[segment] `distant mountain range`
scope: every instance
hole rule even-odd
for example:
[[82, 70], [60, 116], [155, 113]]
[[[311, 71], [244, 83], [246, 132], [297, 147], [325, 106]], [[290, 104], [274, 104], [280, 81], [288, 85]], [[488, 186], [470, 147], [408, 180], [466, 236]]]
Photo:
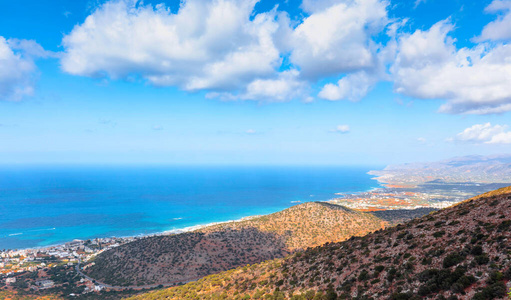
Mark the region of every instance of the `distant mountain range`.
[[362, 237], [354, 237], [345, 242], [332, 243], [298, 252], [283, 259], [277, 259], [216, 274], [182, 286], [148, 293], [132, 297], [133, 300], [142, 299], [396, 299], [505, 299], [510, 286], [511, 274], [511, 186], [472, 198], [454, 206], [385, 230], [380, 230]]
[[474, 155], [470, 156], [458, 157], [437, 162], [419, 163], [413, 163], [387, 166], [384, 170], [378, 171], [372, 171], [368, 174], [379, 176], [376, 178], [381, 182], [393, 184], [407, 184], [416, 185], [432, 181], [455, 182], [505, 183], [511, 183], [511, 155], [504, 155], [484, 156]]

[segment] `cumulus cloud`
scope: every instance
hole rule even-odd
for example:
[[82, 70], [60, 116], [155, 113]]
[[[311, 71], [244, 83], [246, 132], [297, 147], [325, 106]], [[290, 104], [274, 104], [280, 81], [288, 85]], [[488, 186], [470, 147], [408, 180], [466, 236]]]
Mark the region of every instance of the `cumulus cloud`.
[[496, 135], [487, 143], [491, 144], [511, 144], [511, 131], [506, 131], [508, 132], [503, 132]]
[[495, 21], [491, 22], [484, 27], [480, 36], [474, 39], [477, 42], [489, 40], [497, 41], [502, 40], [511, 40], [511, 0], [494, 0], [488, 7], [484, 10], [489, 13], [503, 13]]
[[[387, 12], [388, 1], [382, 0], [326, 0], [304, 1], [301, 7], [310, 14], [297, 24], [292, 24], [287, 14], [273, 10], [266, 12], [254, 13], [256, 0], [183, 0], [177, 13], [173, 13], [163, 4], [153, 6], [134, 0], [112, 0], [101, 5], [87, 17], [84, 23], [78, 25], [63, 39], [64, 53], [61, 60], [62, 69], [70, 74], [92, 77], [108, 77], [112, 79], [140, 78], [156, 86], [176, 86], [187, 91], [207, 90], [209, 97], [267, 101], [285, 101], [297, 97], [317, 80], [326, 76], [370, 70], [375, 67], [375, 58], [378, 48], [372, 40], [388, 23]], [[283, 57], [288, 58], [289, 65], [282, 67]], [[302, 95], [303, 100], [309, 95]]]
[[397, 30], [407, 22], [407, 19], [388, 24], [386, 32], [390, 40], [384, 46], [379, 45], [373, 55], [373, 65], [369, 68], [364, 68], [359, 71], [348, 73], [336, 83], [329, 83], [323, 86], [318, 95], [320, 98], [332, 101], [343, 100], [358, 101], [365, 97], [368, 93], [379, 81], [386, 80], [390, 80], [387, 70], [387, 65], [393, 62], [395, 58], [397, 49], [397, 43], [396, 38]]
[[333, 101], [346, 99], [352, 101], [358, 101], [364, 97], [378, 80], [376, 77], [371, 75], [366, 72], [359, 72], [347, 75], [339, 80], [337, 84], [326, 84], [322, 89], [318, 95], [320, 98]]
[[[301, 68], [302, 76], [306, 78], [320, 78], [324, 76], [337, 75], [341, 73], [349, 73], [365, 69], [370, 69], [376, 67], [376, 46], [371, 37], [376, 34], [380, 33], [388, 22], [387, 13], [388, 2], [377, 0], [331, 1], [322, 1], [320, 7], [324, 6], [327, 8], [317, 10], [296, 27], [290, 36], [292, 48], [290, 60]], [[311, 1], [307, 1], [302, 4], [307, 8]]]
[[131, 75], [138, 75], [157, 86], [176, 86], [189, 91], [205, 89], [216, 90], [231, 90], [247, 84], [257, 78], [272, 75], [281, 62], [280, 54], [273, 41], [272, 35], [276, 33], [278, 26], [273, 12], [258, 14], [251, 20], [251, 15], [256, 1], [226, 0], [210, 0], [206, 1], [190, 0], [182, 3], [178, 13], [173, 15], [165, 5], [146, 6], [135, 1], [119, 0], [107, 2], [86, 18], [84, 23], [76, 26], [62, 41], [66, 51], [61, 61], [63, 70], [71, 74], [95, 77], [108, 76], [114, 79], [125, 78]]
[[[4, 100], [17, 101], [28, 95], [32, 95], [34, 90], [34, 76], [37, 69], [33, 61], [33, 56], [22, 51], [27, 42], [28, 44], [40, 46], [32, 41], [6, 40], [4, 37], [0, 36], [0, 100]], [[31, 50], [27, 48], [26, 50]]]
[[332, 132], [339, 133], [343, 134], [351, 132], [350, 131], [350, 126], [348, 125], [339, 125], [334, 129], [330, 131]]
[[[265, 12], [254, 12], [257, 0], [183, 0], [178, 11], [172, 12], [163, 4], [152, 6], [136, 0], [112, 0], [98, 6], [86, 19], [63, 38], [64, 52], [61, 57], [62, 70], [73, 75], [117, 79], [140, 79], [156, 86], [175, 86], [187, 91], [207, 91], [207, 96], [229, 100], [249, 100], [279, 102], [300, 98], [305, 101], [310, 98], [310, 86], [322, 80], [336, 78], [336, 82], [327, 83], [320, 90], [317, 97], [328, 100], [360, 100], [381, 80], [393, 81], [396, 93], [422, 99], [442, 99], [446, 101], [438, 110], [447, 113], [485, 114], [511, 111], [511, 46], [505, 43], [511, 35], [511, 0], [495, 0], [487, 7], [486, 12], [499, 14], [496, 20], [488, 24], [476, 40], [479, 44], [471, 48], [458, 49], [450, 35], [454, 28], [449, 20], [439, 22], [428, 29], [403, 34], [400, 29], [406, 20], [389, 21], [387, 10], [390, 2], [382, 0], [303, 0], [301, 7], [307, 16], [293, 23], [286, 14], [275, 9]], [[385, 33], [390, 40], [382, 45], [374, 40]], [[44, 49], [31, 48], [41, 56], [45, 55]]]
[[280, 102], [288, 99], [300, 97], [303, 93], [307, 83], [298, 79], [298, 71], [294, 70], [282, 72], [276, 79], [258, 79], [253, 81], [247, 86], [245, 94], [241, 96], [242, 99], [255, 100], [260, 100], [276, 101]]
[[485, 114], [502, 112], [511, 110], [511, 65], [511, 45], [504, 44], [490, 45], [482, 44], [472, 48], [457, 49], [454, 44], [454, 40], [447, 35], [454, 27], [447, 21], [443, 21], [434, 25], [428, 30], [424, 31], [418, 30], [411, 34], [404, 35], [400, 38], [395, 63], [391, 68], [396, 92], [422, 99], [444, 99], [448, 102], [440, 107], [440, 112], [451, 113]]
[[21, 52], [25, 57], [34, 59], [37, 58], [58, 58], [59, 54], [54, 52], [45, 50], [42, 46], [37, 43], [36, 41], [32, 40], [18, 39], [14, 38], [8, 40], [9, 47], [13, 50]]
[[456, 136], [455, 140], [466, 142], [480, 143], [491, 144], [511, 144], [511, 131], [507, 131], [508, 127], [507, 125], [496, 125], [492, 126], [491, 123], [487, 123], [483, 124], [477, 124], [467, 128]]

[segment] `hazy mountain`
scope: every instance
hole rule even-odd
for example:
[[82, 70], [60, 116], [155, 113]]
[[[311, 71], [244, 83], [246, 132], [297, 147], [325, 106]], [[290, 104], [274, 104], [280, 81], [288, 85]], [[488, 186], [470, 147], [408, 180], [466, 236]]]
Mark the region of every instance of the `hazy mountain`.
[[484, 156], [474, 155], [454, 158], [437, 162], [415, 163], [396, 165], [389, 165], [384, 170], [378, 171], [371, 171], [370, 174], [375, 175], [383, 182], [392, 183], [398, 183], [419, 184], [431, 181], [438, 180], [446, 182], [469, 182], [496, 183], [511, 182], [511, 155], [504, 155]]

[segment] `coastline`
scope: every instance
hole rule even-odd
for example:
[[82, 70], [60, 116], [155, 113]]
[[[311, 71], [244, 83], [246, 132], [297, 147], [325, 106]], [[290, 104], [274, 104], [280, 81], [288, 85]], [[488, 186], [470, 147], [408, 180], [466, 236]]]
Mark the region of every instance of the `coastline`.
[[41, 250], [49, 250], [53, 248], [62, 247], [69, 243], [71, 243], [74, 241], [96, 240], [111, 239], [133, 239], [133, 240], [150, 237], [156, 236], [169, 235], [181, 234], [182, 233], [191, 232], [212, 226], [223, 224], [236, 222], [240, 222], [252, 219], [259, 217], [266, 216], [264, 215], [249, 215], [251, 216], [240, 217], [242, 218], [224, 221], [212, 222], [204, 224], [193, 225], [175, 229], [168, 230], [145, 234], [132, 235], [120, 236], [98, 237], [85, 239], [75, 239], [50, 245], [33, 247], [14, 249], [5, 249], [5, 252], [18, 251]]
[[[132, 236], [107, 237], [82, 240], [77, 239], [67, 242], [47, 246], [18, 249], [3, 249], [6, 251], [0, 251], [0, 257], [9, 258], [18, 258], [29, 259], [29, 262], [35, 262], [41, 257], [47, 258], [52, 256], [57, 260], [38, 267], [24, 267], [13, 270], [5, 271], [0, 268], [0, 278], [3, 276], [9, 276], [29, 272], [36, 270], [40, 267], [53, 267], [64, 263], [68, 265], [77, 265], [89, 261], [103, 252], [141, 239], [158, 236], [183, 234], [183, 233], [196, 231], [205, 228], [222, 224], [237, 222], [241, 222], [263, 216], [265, 215], [252, 215], [236, 219], [184, 227], [179, 229], [168, 230], [151, 234], [143, 234]], [[88, 247], [92, 244], [100, 245], [99, 249], [88, 251]], [[86, 243], [86, 241], [91, 241], [91, 243]]]
[[[110, 236], [106, 237], [96, 237], [84, 239], [74, 239], [49, 245], [24, 248], [10, 249], [4, 249], [7, 251], [5, 252], [14, 251], [43, 250], [49, 250], [53, 248], [63, 247], [68, 243], [79, 240], [81, 241], [88, 240], [119, 239], [130, 239], [134, 240], [144, 238], [156, 236], [180, 234], [182, 233], [191, 232], [209, 227], [227, 223], [240, 222], [272, 214], [283, 210], [287, 208], [283, 208], [275, 211], [264, 214], [256, 214], [244, 216], [240, 218], [223, 221], [218, 221], [194, 225], [150, 233], [143, 233], [135, 235]], [[353, 191], [334, 193], [330, 199], [322, 200], [300, 201], [301, 202], [290, 201], [291, 204], [288, 208], [294, 206], [309, 202], [324, 202], [328, 203], [341, 195], [348, 195], [359, 194], [376, 191], [385, 187], [382, 186], [378, 187], [372, 187], [364, 191], [352, 192]]]
[[266, 214], [262, 215], [253, 215], [242, 217], [242, 218], [225, 221], [213, 222], [209, 223], [190, 226], [184, 227], [184, 228], [168, 230], [163, 232], [150, 235], [144, 235], [147, 236], [155, 236], [166, 235], [179, 234], [189, 232], [191, 232], [205, 228], [222, 224], [240, 222], [253, 219], [264, 216], [268, 215]]
[[[378, 185], [367, 173], [372, 167], [346, 167], [337, 166], [329, 168], [315, 167], [276, 167], [269, 169], [248, 168], [194, 169], [168, 169], [136, 168], [127, 172], [116, 168], [94, 169], [70, 169], [64, 177], [61, 170], [49, 170], [53, 182], [59, 183], [55, 189], [45, 189], [46, 183], [38, 178], [42, 175], [29, 168], [17, 175], [24, 186], [12, 186], [14, 192], [6, 198], [7, 210], [3, 212], [10, 217], [1, 221], [0, 236], [0, 249], [25, 249], [53, 247], [77, 239], [140, 236], [159, 234], [169, 231], [181, 231], [188, 227], [235, 220], [244, 217], [272, 213], [294, 205], [294, 201], [306, 202], [320, 200], [325, 201], [335, 197], [334, 192], [356, 192], [366, 190]], [[50, 232], [27, 232], [33, 229], [58, 227]], [[33, 172], [36, 180], [26, 181], [23, 176]], [[120, 183], [115, 180], [121, 170], [123, 175]], [[16, 236], [7, 236], [14, 233], [24, 233]], [[30, 190], [24, 190], [25, 186], [30, 186]]]
[[275, 211], [263, 214], [256, 214], [244, 216], [240, 218], [223, 221], [218, 221], [188, 226], [151, 233], [144, 233], [133, 235], [110, 236], [104, 237], [95, 237], [83, 239], [76, 238], [71, 240], [61, 242], [49, 245], [32, 247], [11, 249], [5, 248], [6, 252], [15, 251], [42, 250], [49, 250], [53, 248], [63, 247], [67, 244], [78, 240], [83, 241], [87, 240], [130, 239], [134, 240], [144, 238], [156, 236], [180, 234], [194, 231], [217, 225], [245, 221], [272, 214], [281, 211], [290, 207], [310, 202], [323, 202], [328, 203], [342, 195], [351, 195], [377, 191], [385, 187], [382, 186], [378, 187], [372, 187], [364, 191], [352, 192], [344, 192], [334, 193], [330, 199], [324, 200], [298, 201], [300, 202], [290, 201], [292, 205], [286, 208], [279, 209]]
[[[88, 262], [96, 256], [103, 252], [122, 245], [142, 239], [159, 236], [183, 234], [222, 224], [241, 222], [274, 213], [296, 205], [316, 201], [340, 205], [363, 212], [416, 210], [423, 208], [441, 209], [457, 203], [453, 197], [460, 196], [453, 194], [445, 194], [447, 190], [451, 190], [451, 186], [447, 185], [439, 194], [439, 190], [430, 190], [412, 191], [408, 189], [390, 188], [384, 185], [377, 187], [366, 188], [365, 191], [334, 193], [327, 199], [321, 200], [311, 200], [298, 203], [290, 200], [286, 207], [272, 209], [267, 213], [252, 214], [248, 212], [246, 216], [223, 221], [210, 222], [155, 232], [135, 235], [115, 236], [91, 239], [78, 240], [39, 247], [26, 248], [15, 251], [5, 251], [0, 253], [8, 258], [23, 258], [23, 263], [20, 259], [16, 270], [0, 270], [0, 274], [10, 275], [34, 270], [33, 263], [39, 264], [36, 268], [49, 266], [54, 267], [62, 264], [73, 265], [79, 262]], [[485, 188], [477, 184], [478, 188]], [[464, 195], [462, 199], [468, 199]], [[381, 182], [376, 179], [379, 185]]]
[[231, 219], [223, 221], [218, 221], [193, 225], [172, 229], [154, 232], [155, 233], [144, 233], [133, 235], [128, 235], [100, 237], [95, 237], [83, 239], [75, 238], [71, 240], [59, 242], [50, 245], [11, 249], [5, 248], [6, 252], [14, 251], [45, 250], [62, 247], [69, 243], [79, 240], [81, 241], [92, 240], [101, 240], [118, 239], [129, 240], [127, 239], [135, 240], [149, 237], [167, 235], [171, 235], [191, 232], [209, 227], [227, 223], [240, 222], [272, 214], [283, 210], [293, 206], [309, 202], [324, 202], [328, 203], [342, 195], [354, 195], [377, 191], [385, 188], [385, 186], [381, 185], [378, 187], [372, 187], [363, 191], [351, 192], [353, 191], [334, 193], [328, 200], [294, 201], [290, 201], [291, 206], [267, 213], [261, 214], [254, 214], [245, 216], [235, 219]]
[[[114, 231], [112, 234], [104, 233], [85, 235], [81, 234], [73, 235], [68, 235], [66, 239], [62, 239], [43, 245], [27, 245], [28, 247], [19, 246], [12, 244], [5, 244], [1, 249], [18, 250], [43, 250], [62, 246], [75, 240], [110, 239], [114, 238], [125, 239], [136, 239], [153, 236], [183, 233], [201, 229], [205, 227], [212, 226], [225, 223], [241, 221], [246, 219], [277, 212], [295, 205], [312, 201], [322, 201], [327, 202], [339, 196], [335, 189], [342, 191], [342, 194], [355, 194], [373, 191], [383, 188], [379, 181], [372, 181], [375, 179], [367, 175], [374, 170], [366, 169], [359, 174], [366, 174], [366, 179], [374, 183], [370, 183], [365, 186], [357, 186], [357, 184], [348, 188], [342, 185], [343, 173], [337, 180], [341, 180], [337, 188], [329, 188], [326, 193], [316, 194], [316, 190], [311, 190], [309, 195], [301, 197], [288, 197], [286, 204], [281, 203], [276, 205], [261, 207], [254, 209], [239, 209], [246, 212], [242, 212], [233, 218], [229, 218], [230, 213], [218, 215], [220, 217], [209, 218], [212, 222], [197, 220], [196, 224], [188, 221], [176, 226], [171, 226], [173, 223], [164, 224], [158, 228], [139, 233], [135, 232], [120, 232], [116, 235]], [[45, 243], [42, 240], [36, 243]], [[225, 216], [227, 220], [222, 220]], [[180, 220], [183, 218], [174, 218]]]

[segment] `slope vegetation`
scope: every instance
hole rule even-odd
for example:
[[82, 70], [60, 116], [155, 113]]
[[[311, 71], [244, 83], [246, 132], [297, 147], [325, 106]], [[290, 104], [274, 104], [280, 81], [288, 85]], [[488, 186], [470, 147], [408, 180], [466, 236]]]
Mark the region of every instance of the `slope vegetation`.
[[282, 238], [290, 251], [318, 246], [330, 242], [342, 241], [353, 236], [361, 236], [373, 231], [384, 228], [385, 224], [382, 220], [369, 214], [356, 211], [344, 207], [323, 202], [309, 202], [272, 214], [240, 222], [225, 223], [203, 229], [203, 232], [219, 231], [228, 229], [237, 230], [248, 228], [254, 228], [262, 232], [274, 234]]
[[511, 188], [505, 188], [466, 201], [458, 205], [433, 213], [398, 226], [339, 243], [331, 243], [291, 255], [284, 259], [278, 259], [209, 276], [198, 281], [181, 286], [137, 296], [132, 299], [425, 299], [506, 299], [511, 277]]
[[305, 203], [273, 214], [239, 222], [231, 222], [204, 228], [195, 232], [166, 236], [150, 237], [112, 249], [101, 254], [94, 261], [95, 265], [87, 270], [88, 275], [95, 279], [108, 284], [120, 286], [179, 283], [185, 282], [223, 271], [276, 258], [281, 258], [299, 249], [304, 249], [329, 242], [345, 240], [355, 235], [363, 235], [382, 228], [385, 223], [372, 215], [325, 203]]

